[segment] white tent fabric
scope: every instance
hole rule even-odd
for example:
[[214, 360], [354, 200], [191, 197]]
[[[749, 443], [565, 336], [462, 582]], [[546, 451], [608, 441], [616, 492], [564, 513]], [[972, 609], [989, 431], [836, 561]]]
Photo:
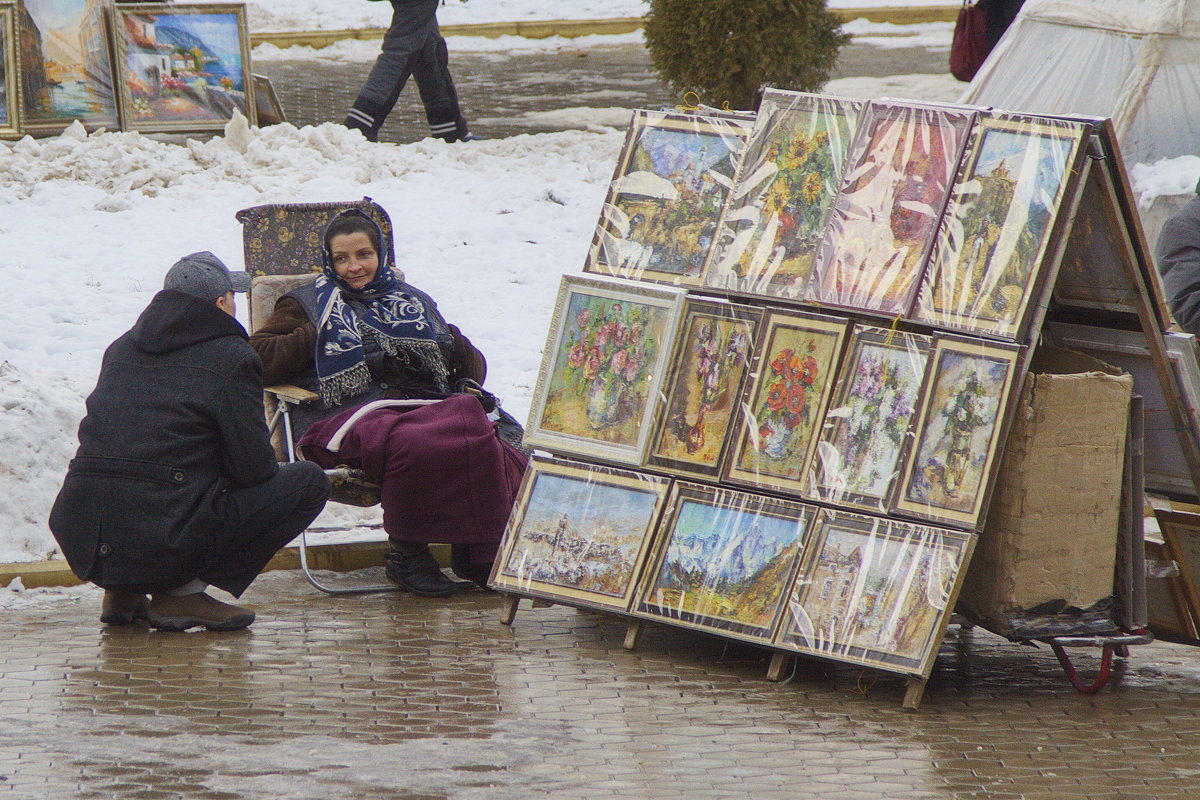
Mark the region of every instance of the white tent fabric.
[[1029, 0], [959, 100], [963, 103], [1044, 114], [1071, 113], [1112, 118], [1127, 166], [1200, 153], [1200, 0]]

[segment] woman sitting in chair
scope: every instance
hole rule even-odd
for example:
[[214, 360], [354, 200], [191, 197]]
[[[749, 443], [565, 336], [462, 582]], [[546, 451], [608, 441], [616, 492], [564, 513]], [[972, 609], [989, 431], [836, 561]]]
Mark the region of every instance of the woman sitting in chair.
[[[519, 451], [502, 441], [479, 399], [469, 394], [451, 394], [461, 380], [482, 384], [487, 369], [483, 356], [459, 330], [444, 321], [431, 297], [399, 279], [393, 266], [381, 260], [384, 240], [379, 226], [360, 210], [339, 213], [323, 233], [323, 271], [314, 282], [285, 295], [249, 342], [263, 360], [265, 384], [292, 383], [316, 392], [321, 399], [293, 413], [294, 426], [303, 454], [320, 462], [331, 458], [364, 471], [380, 486], [385, 528], [392, 543], [386, 570], [389, 579], [417, 595], [445, 597], [463, 586], [444, 576], [429, 548], [429, 542], [451, 543], [452, 569], [460, 577], [485, 587], [525, 462]], [[441, 403], [410, 409], [385, 406], [354, 416], [366, 404], [390, 399], [445, 399]]]

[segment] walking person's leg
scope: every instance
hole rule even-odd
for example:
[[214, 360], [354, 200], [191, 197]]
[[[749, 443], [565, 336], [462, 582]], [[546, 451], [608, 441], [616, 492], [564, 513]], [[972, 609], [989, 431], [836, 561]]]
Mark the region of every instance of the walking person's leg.
[[437, 30], [435, 22], [435, 30], [420, 51], [414, 55], [411, 64], [412, 76], [416, 80], [432, 136], [451, 142], [462, 141], [471, 138], [467, 121], [462, 114], [456, 89], [448, 65], [448, 49], [444, 39]]
[[377, 141], [379, 130], [394, 106], [412, 70], [412, 57], [422, 49], [432, 33], [437, 32], [436, 13], [439, 0], [392, 0], [393, 10], [392, 21], [383, 41], [381, 52], [344, 121], [346, 127], [362, 131], [367, 140]]

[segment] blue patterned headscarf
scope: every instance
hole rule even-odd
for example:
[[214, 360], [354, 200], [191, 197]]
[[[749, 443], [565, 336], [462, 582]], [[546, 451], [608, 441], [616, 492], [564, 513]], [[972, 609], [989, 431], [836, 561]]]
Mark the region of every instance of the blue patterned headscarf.
[[406, 285], [397, 278], [393, 265], [386, 261], [388, 255], [379, 226], [361, 211], [355, 209], [339, 213], [330, 224], [349, 216], [358, 216], [368, 221], [375, 231], [379, 254], [379, 266], [373, 281], [358, 289], [353, 289], [336, 274], [325, 236], [322, 244], [323, 270], [316, 282], [318, 319], [315, 355], [315, 363], [322, 399], [327, 408], [336, 405], [344, 398], [363, 393], [371, 387], [372, 379], [365, 358], [363, 336], [376, 337], [385, 353], [429, 374], [438, 392], [448, 393], [448, 371], [437, 338], [437, 327], [418, 295], [406, 291]]

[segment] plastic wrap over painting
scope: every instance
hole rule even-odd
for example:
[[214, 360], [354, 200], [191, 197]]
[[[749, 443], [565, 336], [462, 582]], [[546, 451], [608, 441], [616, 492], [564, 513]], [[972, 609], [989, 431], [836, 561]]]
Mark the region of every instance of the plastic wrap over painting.
[[637, 614], [750, 640], [769, 641], [778, 622], [781, 607], [803, 551], [814, 509], [797, 503], [697, 484], [677, 482], [673, 488], [635, 605]]
[[911, 105], [888, 105], [872, 102], [866, 110], [850, 152], [840, 194], [836, 200], [805, 296], [807, 300], [896, 316], [908, 314], [973, 117], [971, 112]]
[[498, 590], [616, 611], [628, 611], [638, 573], [667, 494], [669, 479], [634, 472], [537, 457], [531, 461], [503, 539], [490, 584]]
[[740, 409], [724, 470], [726, 481], [793, 494], [801, 494], [809, 473], [809, 465], [838, 368], [849, 323], [846, 318], [780, 311], [768, 316], [756, 350], [754, 371]]
[[671, 372], [665, 384], [647, 464], [655, 469], [707, 479], [716, 479], [725, 445], [731, 431], [753, 355], [753, 347], [763, 314], [761, 309], [714, 300], [689, 297], [685, 304], [672, 360]]
[[919, 398], [931, 341], [929, 336], [859, 325], [854, 329], [817, 445], [817, 453], [807, 494], [828, 503], [884, 513], [898, 472], [905, 438]]
[[770, 89], [764, 93], [759, 112], [710, 256], [704, 279], [705, 285], [745, 294], [798, 298], [803, 293], [844, 171], [846, 155], [855, 132], [862, 102]]
[[973, 530], [980, 525], [992, 479], [1005, 413], [1010, 402], [1020, 348], [1016, 345], [937, 335], [928, 363], [904, 465], [891, 511]]
[[585, 272], [683, 285], [699, 283], [751, 124], [747, 119], [637, 110], [634, 114], [597, 226], [584, 268]]
[[22, 126], [26, 132], [57, 133], [78, 118], [90, 131], [102, 127], [116, 128], [118, 119], [111, 67], [112, 59], [109, 40], [106, 35], [105, 12], [113, 6], [111, 0], [24, 0], [22, 5], [27, 13], [19, 14], [21, 65]]
[[959, 580], [974, 548], [975, 535], [897, 521], [841, 512], [823, 511], [816, 522], [803, 563], [788, 598], [775, 645], [818, 656], [889, 671], [928, 676], [959, 587]]
[[938, 232], [919, 295], [916, 317], [930, 324], [1019, 339], [1030, 308], [1036, 305], [1044, 265], [1059, 214], [1070, 189], [1074, 189], [1087, 128], [1079, 123], [1015, 116], [982, 116], [976, 125]]
[[580, 455], [635, 465], [642, 463], [650, 436], [651, 419], [661, 388], [684, 295], [680, 290], [634, 282], [567, 276], [562, 281], [535, 390], [525, 437], [526, 445], [569, 455]]

